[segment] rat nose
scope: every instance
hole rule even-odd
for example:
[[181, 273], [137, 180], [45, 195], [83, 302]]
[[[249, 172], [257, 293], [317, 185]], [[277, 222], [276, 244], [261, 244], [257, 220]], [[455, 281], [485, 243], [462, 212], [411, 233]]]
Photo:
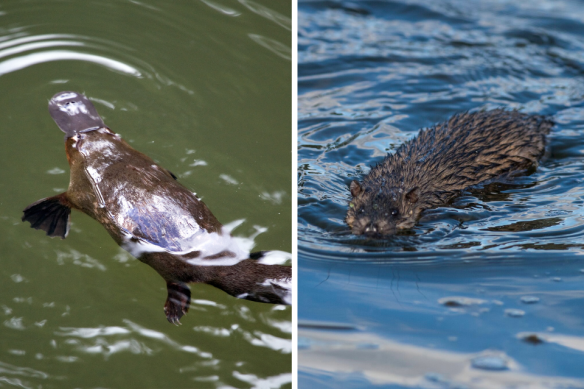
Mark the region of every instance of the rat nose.
[[378, 232], [378, 227], [374, 223], [370, 223], [364, 230], [365, 234], [377, 234]]

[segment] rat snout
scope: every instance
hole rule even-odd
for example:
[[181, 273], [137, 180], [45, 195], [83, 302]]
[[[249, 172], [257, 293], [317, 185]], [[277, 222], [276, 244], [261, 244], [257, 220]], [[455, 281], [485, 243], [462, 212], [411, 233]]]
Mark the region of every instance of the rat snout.
[[371, 222], [368, 226], [365, 227], [364, 233], [369, 235], [372, 234], [377, 234], [379, 229], [378, 230], [378, 226], [375, 223]]
[[370, 221], [367, 225], [365, 225], [363, 230], [363, 234], [372, 237], [380, 237], [380, 236], [393, 234], [397, 231], [395, 225], [387, 221], [382, 219], [377, 219], [379, 220], [374, 220]]

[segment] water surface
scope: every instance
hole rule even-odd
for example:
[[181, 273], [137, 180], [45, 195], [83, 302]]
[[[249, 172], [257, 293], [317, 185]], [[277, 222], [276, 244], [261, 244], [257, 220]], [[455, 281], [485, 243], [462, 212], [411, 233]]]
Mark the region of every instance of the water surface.
[[162, 307], [166, 298], [166, 285], [158, 274], [120, 249], [97, 222], [74, 211], [70, 233], [66, 240], [51, 239], [20, 221], [23, 208], [31, 202], [66, 190], [69, 179], [62, 134], [46, 111], [49, 98], [58, 91], [71, 90], [83, 92], [91, 99], [109, 127], [179, 177], [179, 181], [199, 195], [222, 223], [240, 223], [233, 233], [238, 237], [251, 239], [255, 250], [291, 251], [290, 170], [291, 82], [290, 65], [291, 3], [258, 0], [224, 1], [42, 1], [5, 1], [0, 4], [0, 154], [2, 170], [0, 180], [0, 239], [2, 290], [0, 297], [0, 386], [26, 388], [105, 387], [144, 388], [167, 387], [291, 387], [291, 308], [238, 300], [211, 286], [192, 286], [192, 308], [179, 327], [167, 323]]
[[[583, 310], [584, 196], [584, 102], [584, 7], [577, 1], [535, 1], [525, 5], [511, 1], [299, 1], [299, 195], [299, 366], [301, 387], [377, 387], [584, 387]], [[557, 123], [551, 137], [551, 154], [534, 174], [518, 179], [511, 185], [493, 185], [485, 190], [465, 193], [451, 205], [427, 212], [412, 231], [378, 242], [351, 235], [344, 221], [349, 199], [348, 185], [422, 129], [460, 112], [500, 107], [549, 116]]]

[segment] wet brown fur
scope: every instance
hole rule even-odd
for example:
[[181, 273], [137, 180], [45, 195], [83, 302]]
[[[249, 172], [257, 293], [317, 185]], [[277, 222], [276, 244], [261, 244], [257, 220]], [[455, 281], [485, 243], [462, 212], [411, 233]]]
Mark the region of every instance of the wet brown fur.
[[549, 118], [497, 109], [491, 111], [459, 114], [440, 124], [420, 132], [417, 137], [404, 144], [393, 154], [388, 155], [382, 162], [373, 168], [360, 184], [354, 180], [349, 187], [353, 196], [345, 219], [354, 234], [381, 235], [392, 234], [399, 230], [412, 228], [424, 210], [444, 205], [468, 188], [496, 181], [505, 181], [513, 177], [534, 171], [546, 151], [547, 136], [554, 124]]

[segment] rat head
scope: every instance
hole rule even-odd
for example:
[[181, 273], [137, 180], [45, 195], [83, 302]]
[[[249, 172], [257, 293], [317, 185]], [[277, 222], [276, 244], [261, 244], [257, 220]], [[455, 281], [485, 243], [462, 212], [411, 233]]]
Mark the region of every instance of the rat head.
[[86, 96], [75, 92], [61, 92], [54, 95], [49, 102], [49, 112], [53, 119], [62, 131], [66, 134], [66, 138], [71, 137], [84, 130], [95, 129], [106, 126], [93, 105]]
[[400, 188], [374, 185], [362, 185], [355, 181], [351, 181], [350, 188], [352, 197], [345, 220], [355, 235], [367, 235], [375, 237], [394, 234], [398, 231], [413, 228], [423, 208], [419, 202], [420, 190], [416, 187], [407, 191]]

